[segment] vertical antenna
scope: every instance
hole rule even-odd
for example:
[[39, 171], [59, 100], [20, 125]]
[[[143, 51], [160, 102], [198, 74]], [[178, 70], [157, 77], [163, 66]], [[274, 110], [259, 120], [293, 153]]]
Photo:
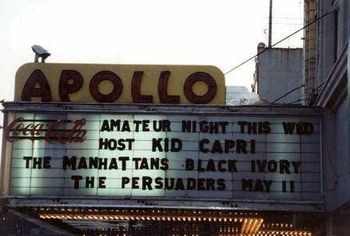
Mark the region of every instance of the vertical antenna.
[[268, 47], [270, 48], [272, 44], [272, 1], [274, 0], [270, 0], [269, 13], [269, 25], [268, 40]]

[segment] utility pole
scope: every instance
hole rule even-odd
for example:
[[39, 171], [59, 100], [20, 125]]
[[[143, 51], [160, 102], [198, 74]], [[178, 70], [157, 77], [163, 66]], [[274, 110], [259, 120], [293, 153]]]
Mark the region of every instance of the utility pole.
[[272, 43], [272, 4], [273, 0], [270, 0], [269, 11], [269, 23], [268, 38], [268, 47], [271, 47]]

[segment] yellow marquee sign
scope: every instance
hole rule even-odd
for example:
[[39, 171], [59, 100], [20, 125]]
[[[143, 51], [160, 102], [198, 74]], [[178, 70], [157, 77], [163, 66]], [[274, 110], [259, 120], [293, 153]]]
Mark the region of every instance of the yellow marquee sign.
[[223, 73], [217, 68], [213, 66], [157, 65], [115, 65], [93, 64], [64, 64], [42, 63], [28, 63], [19, 68], [16, 75], [15, 101], [69, 102], [110, 103], [151, 103], [174, 104], [225, 104], [225, 82]]

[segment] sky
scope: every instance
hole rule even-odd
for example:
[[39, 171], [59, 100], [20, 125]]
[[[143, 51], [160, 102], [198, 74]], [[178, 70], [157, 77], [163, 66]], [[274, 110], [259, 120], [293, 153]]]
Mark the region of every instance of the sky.
[[[256, 54], [258, 42], [263, 42], [267, 45], [268, 29], [269, 0], [124, 0], [5, 0], [0, 0], [0, 100], [12, 101], [14, 93], [14, 80], [17, 69], [23, 64], [34, 61], [34, 54], [30, 47], [35, 44], [41, 45], [52, 54], [45, 62], [49, 63], [87, 63], [110, 64], [169, 64], [192, 65], [215, 65], [225, 73], [242, 62]], [[273, 0], [273, 36], [272, 43], [276, 42], [303, 26], [303, 0]], [[250, 85], [253, 81], [254, 67], [254, 59], [250, 62], [225, 75], [226, 85], [245, 86], [250, 89]], [[298, 34], [282, 43], [277, 47], [303, 47], [302, 34]]]

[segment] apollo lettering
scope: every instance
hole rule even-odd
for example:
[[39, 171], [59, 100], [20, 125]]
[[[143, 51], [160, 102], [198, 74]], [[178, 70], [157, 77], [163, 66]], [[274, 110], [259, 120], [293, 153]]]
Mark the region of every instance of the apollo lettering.
[[[117, 101], [126, 87], [121, 78], [115, 73], [111, 71], [105, 70], [97, 72], [91, 78], [84, 78], [77, 70], [62, 70], [59, 81], [58, 90], [60, 101], [65, 102], [70, 102], [70, 94], [79, 93], [85, 80], [89, 79], [89, 90], [90, 94], [96, 102], [111, 103]], [[183, 94], [192, 104], [205, 104], [209, 103], [214, 99], [217, 92], [217, 84], [214, 78], [209, 73], [203, 72], [194, 72], [187, 77], [183, 85]], [[52, 88], [44, 73], [40, 70], [36, 69], [31, 74], [24, 85], [21, 96], [21, 101], [30, 101], [36, 97], [40, 98], [42, 102], [49, 102], [53, 101], [52, 96]], [[131, 80], [130, 91], [125, 91], [131, 93], [133, 103], [153, 103], [155, 94], [141, 94], [141, 83], [144, 76], [144, 71], [134, 71]], [[168, 93], [168, 85], [171, 75], [171, 71], [161, 71], [158, 78], [158, 95], [160, 103], [169, 104], [179, 104], [181, 103], [179, 95], [173, 95]], [[204, 94], [196, 94], [193, 88], [197, 82], [205, 83], [207, 90]], [[110, 81], [112, 90], [108, 93], [104, 93], [99, 90], [99, 85], [104, 81]]]

